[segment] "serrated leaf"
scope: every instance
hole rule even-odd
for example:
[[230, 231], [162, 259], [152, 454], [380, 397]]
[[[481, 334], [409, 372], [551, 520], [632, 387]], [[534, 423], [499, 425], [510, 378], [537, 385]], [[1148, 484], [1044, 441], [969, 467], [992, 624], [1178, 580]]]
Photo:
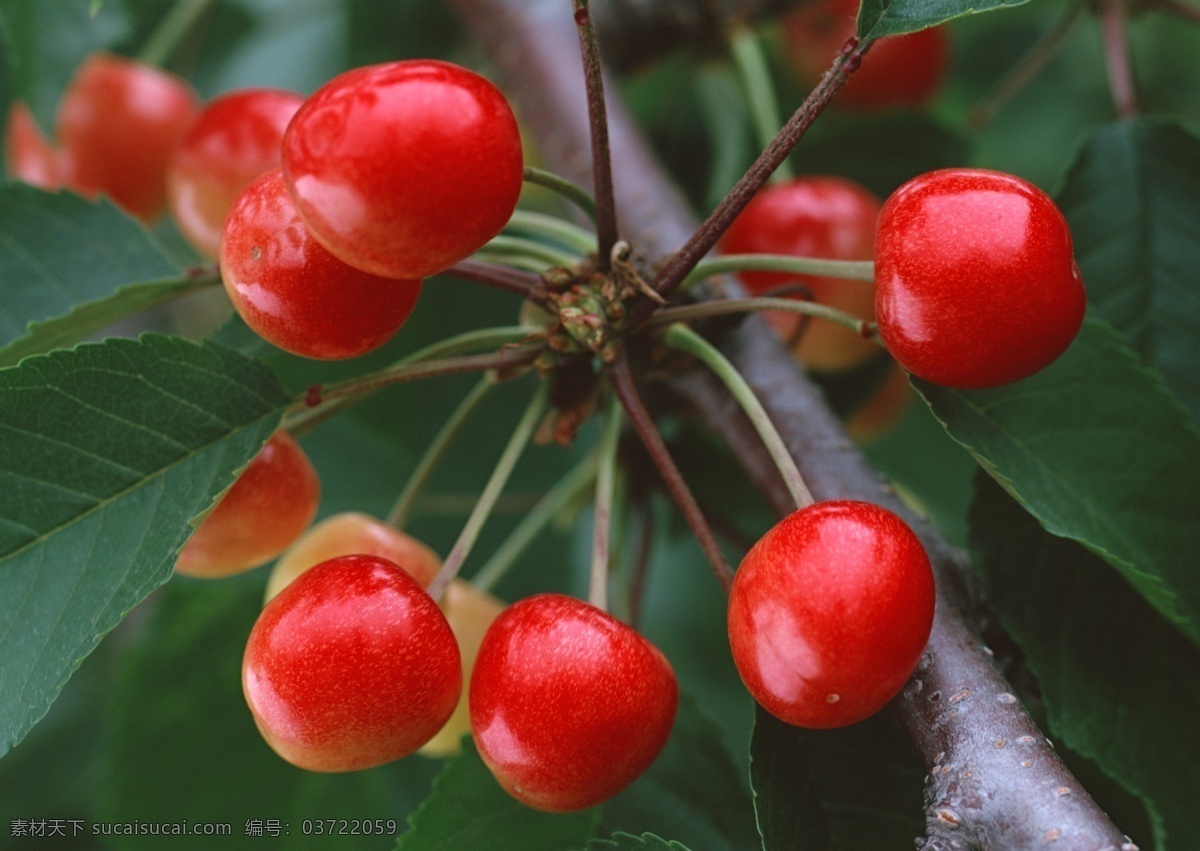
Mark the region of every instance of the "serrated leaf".
[[806, 730], [787, 725], [758, 707], [751, 745], [751, 780], [755, 793], [755, 808], [764, 851], [811, 851], [903, 848], [924, 832], [921, 792], [923, 772], [905, 734], [890, 715], [882, 713], [851, 727], [834, 730]]
[[[226, 824], [231, 831], [217, 839], [194, 840], [226, 849], [285, 847], [293, 851], [336, 848], [340, 851], [376, 851], [389, 847], [404, 824], [404, 815], [426, 793], [436, 763], [416, 757], [366, 771], [330, 775], [303, 771], [285, 762], [265, 744], [244, 701], [241, 685], [241, 660], [249, 632], [263, 604], [263, 576], [221, 581], [174, 581], [145, 602], [149, 611], [138, 632], [136, 646], [122, 659], [108, 716], [108, 733], [101, 760], [102, 820], [109, 823]], [[162, 836], [117, 835], [105, 839], [120, 851], [164, 848]]]
[[447, 762], [435, 781], [433, 793], [410, 818], [410, 828], [399, 837], [395, 851], [443, 851], [487, 848], [491, 851], [556, 851], [581, 845], [594, 834], [600, 811], [595, 808], [574, 813], [552, 814], [530, 809], [509, 796], [494, 778], [468, 740], [464, 740], [464, 752]]
[[921, 30], [962, 16], [1022, 5], [1029, 0], [862, 0], [857, 27], [857, 34], [861, 40], [873, 39]]
[[149, 335], [138, 341], [117, 339], [27, 359], [17, 367], [0, 370], [0, 630], [0, 755], [7, 751], [43, 715], [79, 662], [127, 611], [170, 576], [175, 554], [190, 533], [189, 520], [205, 510], [276, 428], [289, 399], [271, 373], [262, 366], [220, 347]]
[[1162, 372], [1169, 385], [1200, 422], [1200, 288], [1196, 282], [1196, 270], [1200, 268], [1200, 138], [1179, 126], [1143, 120], [1123, 122], [1096, 130], [1076, 158], [1058, 199], [1070, 225], [1091, 311], [1111, 322], [1146, 361]]
[[1118, 568], [1146, 599], [1195, 641], [1200, 642], [1200, 574], [1195, 568], [1200, 542], [1200, 439], [1186, 413], [1154, 373], [1143, 366], [1109, 325], [1089, 319], [1073, 345], [1052, 366], [1020, 382], [992, 390], [963, 392], [915, 382], [945, 428], [1053, 534], [1079, 541]]
[[614, 834], [608, 839], [597, 839], [590, 841], [586, 847], [587, 851], [689, 851], [688, 847], [676, 841], [668, 841], [650, 833], [645, 833], [640, 836], [619, 832]]
[[1093, 761], [1148, 806], [1159, 850], [1192, 848], [1200, 832], [1200, 816], [1194, 804], [1200, 784], [1200, 730], [1194, 720], [1200, 716], [1200, 652], [1138, 598], [1109, 566], [1075, 543], [1048, 535], [1001, 489], [985, 481], [972, 505], [972, 543], [982, 555], [979, 564], [987, 578], [989, 603], [1022, 650], [1026, 664], [1036, 678], [1052, 736]]
[[190, 278], [166, 258], [148, 232], [106, 200], [97, 204], [67, 193], [47, 193], [22, 184], [0, 185], [0, 280], [4, 289], [0, 314], [0, 366], [12, 365], [26, 355], [45, 352], [55, 347], [72, 344], [119, 319], [172, 297], [213, 283], [215, 278]]

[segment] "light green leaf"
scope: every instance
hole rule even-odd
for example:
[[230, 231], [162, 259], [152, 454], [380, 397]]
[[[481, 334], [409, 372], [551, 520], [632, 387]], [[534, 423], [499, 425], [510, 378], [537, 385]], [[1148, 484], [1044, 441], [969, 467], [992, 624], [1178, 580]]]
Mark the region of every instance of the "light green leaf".
[[1029, 0], [862, 0], [857, 27], [858, 36], [864, 40], [917, 31], [966, 15], [1022, 5]]
[[586, 847], [587, 851], [690, 851], [687, 847], [676, 841], [667, 841], [651, 833], [645, 833], [640, 836], [619, 832], [614, 834], [608, 839], [597, 839], [590, 841]]

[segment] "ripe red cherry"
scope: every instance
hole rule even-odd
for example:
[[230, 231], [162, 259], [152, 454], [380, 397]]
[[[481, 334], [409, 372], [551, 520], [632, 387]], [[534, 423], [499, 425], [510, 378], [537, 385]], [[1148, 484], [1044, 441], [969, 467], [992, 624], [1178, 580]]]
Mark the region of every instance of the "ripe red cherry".
[[28, 107], [20, 102], [12, 102], [5, 129], [5, 158], [9, 177], [43, 189], [54, 189], [63, 185], [65, 165], [63, 152], [48, 140], [37, 125]]
[[[851, 181], [836, 177], [808, 176], [766, 186], [750, 202], [725, 232], [720, 246], [726, 254], [767, 253], [840, 260], [871, 260], [874, 251], [875, 225], [881, 202], [873, 193]], [[874, 319], [874, 286], [864, 282], [750, 270], [738, 274], [750, 294], [759, 294], [791, 284], [803, 284], [816, 302], [840, 309], [866, 320]], [[811, 369], [827, 371], [843, 369], [860, 364], [879, 351], [876, 344], [852, 330], [817, 318], [809, 322], [794, 352]], [[799, 321], [797, 315], [771, 311], [766, 317], [785, 339], [790, 339]]]
[[199, 102], [189, 84], [176, 76], [134, 60], [106, 54], [95, 54], [87, 59], [68, 86], [58, 110], [56, 129], [71, 169], [65, 184], [87, 195], [105, 194], [131, 214], [149, 221], [161, 211], [165, 203], [167, 163], [194, 116]]
[[516, 204], [524, 176], [521, 143], [516, 121], [505, 98], [488, 80], [464, 68], [437, 60], [410, 60], [360, 68], [342, 74], [318, 89], [298, 111], [283, 140], [283, 168], [287, 183], [305, 224], [323, 245], [346, 263], [374, 274], [394, 278], [422, 278], [442, 271], [481, 247], [504, 227]]
[[956, 388], [987, 388], [1016, 381], [1042, 369], [1059, 356], [1075, 337], [1084, 317], [1086, 293], [1073, 254], [1072, 237], [1062, 214], [1046, 194], [1028, 182], [1008, 174], [976, 169], [947, 169], [923, 174], [900, 187], [886, 202], [880, 216], [876, 248], [876, 310], [881, 336], [896, 360], [910, 372], [933, 383]]
[[[945, 71], [949, 52], [948, 40], [942, 27], [934, 27], [907, 34], [879, 39], [869, 49], [859, 69], [851, 75], [835, 97], [834, 104], [845, 109], [875, 110], [901, 106], [918, 107], [928, 102], [938, 89]], [[859, 0], [818, 0], [804, 5], [783, 19], [783, 39], [788, 58], [806, 84], [813, 85], [819, 80], [855, 30]]]
[[246, 570], [265, 563], [283, 551], [306, 529], [316, 513], [320, 492], [319, 479], [306, 454], [289, 434], [281, 430], [272, 436], [200, 525], [181, 551], [175, 569], [178, 573], [203, 578], [222, 576]]
[[520, 802], [542, 811], [561, 812], [588, 808], [611, 797], [638, 777], [659, 753], [671, 731], [679, 693], [673, 670], [663, 655], [637, 632], [586, 602], [556, 594], [541, 594], [519, 601], [500, 614], [484, 638], [470, 683], [469, 706], [471, 729], [480, 754], [501, 785]]
[[276, 168], [254, 180], [238, 198], [227, 218], [221, 244], [220, 267], [226, 291], [242, 319], [258, 334], [281, 349], [314, 359], [342, 359], [356, 357], [388, 341], [407, 320], [421, 291], [421, 280], [389, 280], [358, 270], [337, 259], [314, 240], [299, 217], [286, 190], [280, 170]]
[[288, 123], [304, 100], [299, 94], [276, 89], [246, 89], [226, 94], [211, 101], [198, 114], [170, 160], [167, 179], [169, 209], [182, 234], [199, 253], [212, 259], [217, 259], [221, 233], [226, 216], [239, 194], [256, 177], [280, 165], [282, 138]]
[[735, 576], [728, 605], [728, 630], [735, 665], [752, 696], [772, 715], [790, 724], [808, 728], [832, 728], [852, 724], [873, 715], [897, 694], [916, 666], [931, 632], [935, 592], [931, 564], [918, 538], [900, 518], [877, 505], [853, 501], [820, 502], [790, 514], [771, 529], [748, 551]]
[[250, 633], [243, 661], [243, 691], [257, 726], [269, 745], [288, 762], [311, 771], [351, 771], [379, 765], [408, 755], [432, 737], [451, 715], [462, 689], [462, 677], [456, 640], [439, 607], [410, 575], [389, 561], [372, 556], [352, 555], [326, 561], [305, 572], [266, 605]]

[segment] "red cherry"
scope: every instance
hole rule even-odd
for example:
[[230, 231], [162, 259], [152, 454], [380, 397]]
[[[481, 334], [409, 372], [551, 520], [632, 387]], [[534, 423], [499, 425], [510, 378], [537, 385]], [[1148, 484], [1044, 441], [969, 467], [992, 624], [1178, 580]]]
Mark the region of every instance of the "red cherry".
[[900, 187], [886, 202], [879, 219], [876, 249], [876, 309], [881, 337], [897, 361], [911, 373], [939, 385], [961, 388], [987, 388], [1019, 380], [1042, 369], [1060, 355], [1075, 337], [1084, 317], [1086, 294], [1074, 259], [1071, 235], [1063, 215], [1046, 194], [1028, 182], [1008, 174], [976, 169], [947, 169], [923, 174]]
[[5, 158], [9, 177], [45, 189], [55, 189], [63, 185], [65, 165], [63, 152], [48, 140], [37, 125], [28, 107], [20, 102], [12, 102], [5, 129]]
[[168, 203], [171, 213], [184, 237], [202, 255], [216, 260], [224, 221], [236, 198], [253, 179], [280, 164], [282, 138], [288, 123], [304, 100], [299, 94], [275, 89], [245, 89], [221, 96], [208, 103], [199, 113], [171, 158], [167, 178]]
[[[735, 219], [722, 238], [721, 247], [726, 254], [767, 253], [840, 260], [871, 260], [874, 251], [875, 225], [881, 202], [873, 193], [851, 181], [835, 177], [807, 176], [764, 187]], [[815, 301], [872, 321], [874, 317], [874, 287], [866, 282], [755, 271], [738, 273], [750, 294], [759, 294], [791, 284], [803, 284]], [[813, 369], [830, 371], [847, 368], [867, 360], [879, 350], [877, 345], [851, 329], [818, 319], [809, 322], [795, 350], [795, 355]], [[796, 314], [769, 312], [767, 318], [786, 340], [791, 338], [799, 320]]]
[[729, 598], [728, 627], [734, 662], [749, 692], [768, 712], [787, 723], [808, 728], [834, 728], [861, 721], [881, 709], [901, 688], [918, 663], [932, 628], [935, 590], [930, 562], [918, 538], [898, 516], [874, 504], [851, 501], [827, 501], [811, 505], [786, 517], [764, 535], [745, 556], [736, 574]]
[[408, 318], [421, 291], [421, 281], [383, 279], [344, 264], [311, 238], [287, 193], [280, 170], [275, 169], [254, 180], [238, 198], [227, 218], [221, 244], [220, 265], [226, 291], [241, 317], [259, 335], [280, 348], [302, 356], [319, 359], [346, 359], [371, 351], [389, 340]]
[[329, 772], [359, 770], [395, 760], [414, 752], [440, 729], [453, 711], [462, 689], [461, 667], [455, 637], [436, 603], [407, 573], [388, 560], [354, 554], [326, 561], [305, 572], [266, 605], [250, 633], [243, 661], [243, 691], [258, 728], [269, 745], [286, 760], [308, 770]]
[[281, 430], [273, 435], [204, 520], [183, 548], [175, 566], [175, 571], [189, 576], [209, 578], [240, 572], [265, 563], [283, 551], [306, 529], [316, 513], [320, 489], [318, 477], [306, 454], [289, 434]]
[[[901, 106], [919, 107], [928, 102], [940, 85], [948, 59], [949, 47], [944, 28], [934, 27], [907, 34], [879, 39], [871, 46], [859, 68], [851, 75], [835, 97], [834, 103], [843, 109], [875, 110]], [[788, 57], [806, 84], [815, 85], [855, 31], [859, 0], [819, 0], [803, 5], [783, 19], [783, 38]]]
[[442, 271], [481, 247], [506, 224], [516, 204], [523, 179], [521, 143], [516, 121], [505, 98], [488, 80], [464, 68], [435, 60], [410, 60], [355, 69], [334, 78], [311, 96], [292, 120], [283, 142], [283, 167], [288, 187], [308, 228], [329, 251], [356, 268], [391, 278], [422, 278]]
[[188, 84], [176, 76], [128, 58], [96, 53], [84, 62], [65, 92], [57, 114], [57, 132], [71, 167], [65, 183], [87, 195], [104, 194], [132, 214], [149, 221], [161, 211], [165, 203], [167, 163], [190, 123], [198, 106], [196, 95]]
[[470, 683], [469, 704], [471, 727], [480, 754], [503, 787], [520, 802], [542, 811], [561, 812], [588, 808], [611, 797], [638, 777], [658, 755], [671, 731], [678, 700], [678, 688], [672, 668], [662, 653], [634, 630], [585, 602], [558, 594], [541, 594], [519, 601], [500, 614], [484, 638]]

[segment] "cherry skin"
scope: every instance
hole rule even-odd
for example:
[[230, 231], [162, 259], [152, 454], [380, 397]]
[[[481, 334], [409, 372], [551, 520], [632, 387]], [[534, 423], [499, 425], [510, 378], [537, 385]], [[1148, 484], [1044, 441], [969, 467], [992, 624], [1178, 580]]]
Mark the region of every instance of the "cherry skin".
[[156, 217], [165, 205], [167, 166], [171, 156], [186, 131], [199, 105], [196, 95], [187, 83], [172, 74], [127, 58], [95, 53], [83, 63], [65, 92], [57, 113], [56, 131], [68, 159], [70, 172], [64, 183], [88, 196], [105, 194], [129, 213], [147, 221]]
[[405, 757], [431, 738], [451, 715], [462, 689], [462, 675], [455, 637], [436, 603], [411, 576], [387, 559], [353, 554], [326, 561], [303, 573], [265, 606], [250, 634], [243, 660], [243, 691], [258, 728], [269, 745], [288, 762], [310, 771], [335, 772], [364, 769]]
[[307, 456], [293, 438], [284, 431], [278, 431], [268, 441], [204, 520], [182, 549], [175, 566], [176, 572], [193, 577], [210, 578], [241, 572], [265, 563], [283, 551], [308, 527], [316, 513], [320, 492], [318, 476]]
[[501, 785], [516, 799], [533, 808], [554, 813], [584, 809], [610, 798], [638, 777], [659, 754], [672, 728], [679, 693], [673, 670], [661, 652], [632, 629], [585, 602], [558, 594], [540, 594], [514, 603], [497, 618], [483, 640], [470, 684], [469, 707], [472, 733], [481, 756]]
[[289, 126], [283, 142], [283, 168], [287, 183], [305, 224], [327, 249], [348, 264], [377, 275], [395, 278], [422, 278], [441, 272], [481, 247], [505, 226], [516, 204], [523, 180], [523, 161], [518, 126], [506, 99], [489, 81], [467, 69], [449, 63], [430, 60], [410, 60], [354, 69], [331, 80], [307, 99]]
[[5, 158], [9, 177], [43, 189], [55, 189], [63, 186], [66, 167], [63, 152], [48, 140], [37, 125], [28, 107], [23, 103], [13, 101], [5, 128]]
[[[878, 110], [896, 107], [919, 107], [925, 105], [938, 90], [948, 61], [949, 45], [944, 28], [932, 27], [912, 33], [881, 38], [871, 46], [858, 69], [853, 72], [835, 96], [833, 103], [841, 108], [864, 111]], [[855, 31], [859, 0], [819, 0], [803, 5], [783, 19], [783, 41], [788, 58], [805, 84], [815, 85]]]
[[883, 341], [896, 360], [908, 371], [935, 384], [958, 388], [988, 388], [1013, 382], [1039, 371], [1059, 356], [1073, 340], [1084, 318], [1086, 297], [1066, 220], [1050, 198], [1037, 187], [1013, 175], [978, 169], [945, 169], [924, 174], [903, 185], [887, 200], [880, 215], [876, 247], [876, 312]]
[[772, 715], [790, 724], [808, 728], [835, 728], [859, 722], [878, 711], [899, 692], [918, 662], [931, 632], [935, 592], [931, 564], [918, 538], [898, 516], [878, 506], [849, 500], [820, 502], [790, 514], [771, 529], [748, 551], [735, 575], [728, 606], [728, 630], [734, 662], [750, 694]]
[[417, 581], [422, 588], [427, 587], [441, 565], [441, 560], [431, 548], [404, 532], [380, 520], [360, 512], [343, 512], [326, 518], [301, 535], [277, 561], [269, 576], [265, 596], [268, 601], [312, 566], [335, 557], [353, 554], [370, 555], [386, 559], [398, 565]]
[[245, 89], [223, 95], [206, 104], [196, 117], [171, 158], [167, 176], [168, 207], [183, 236], [203, 256], [216, 260], [224, 221], [236, 198], [255, 177], [280, 165], [282, 138], [288, 123], [304, 100], [299, 94], [277, 89]]
[[[735, 219], [722, 238], [721, 247], [726, 254], [766, 253], [839, 260], [871, 260], [874, 251], [875, 221], [882, 203], [874, 194], [854, 182], [837, 177], [807, 176], [764, 187]], [[758, 271], [743, 271], [738, 276], [750, 294], [759, 295], [792, 284], [803, 285], [815, 302], [839, 309], [868, 321], [874, 319], [874, 289], [871, 284], [858, 281]], [[837, 371], [862, 363], [879, 351], [877, 345], [851, 329], [820, 319], [810, 319], [793, 353], [809, 367], [818, 371]], [[766, 318], [786, 340], [791, 338], [800, 320], [798, 315], [771, 311]]]
[[253, 181], [237, 199], [227, 218], [221, 244], [220, 266], [225, 288], [234, 306], [248, 326], [273, 345], [297, 355], [317, 359], [343, 359], [359, 356], [387, 342], [407, 320], [420, 294], [421, 281], [384, 279], [346, 265], [315, 241], [299, 217], [286, 190], [280, 170], [276, 168]]

